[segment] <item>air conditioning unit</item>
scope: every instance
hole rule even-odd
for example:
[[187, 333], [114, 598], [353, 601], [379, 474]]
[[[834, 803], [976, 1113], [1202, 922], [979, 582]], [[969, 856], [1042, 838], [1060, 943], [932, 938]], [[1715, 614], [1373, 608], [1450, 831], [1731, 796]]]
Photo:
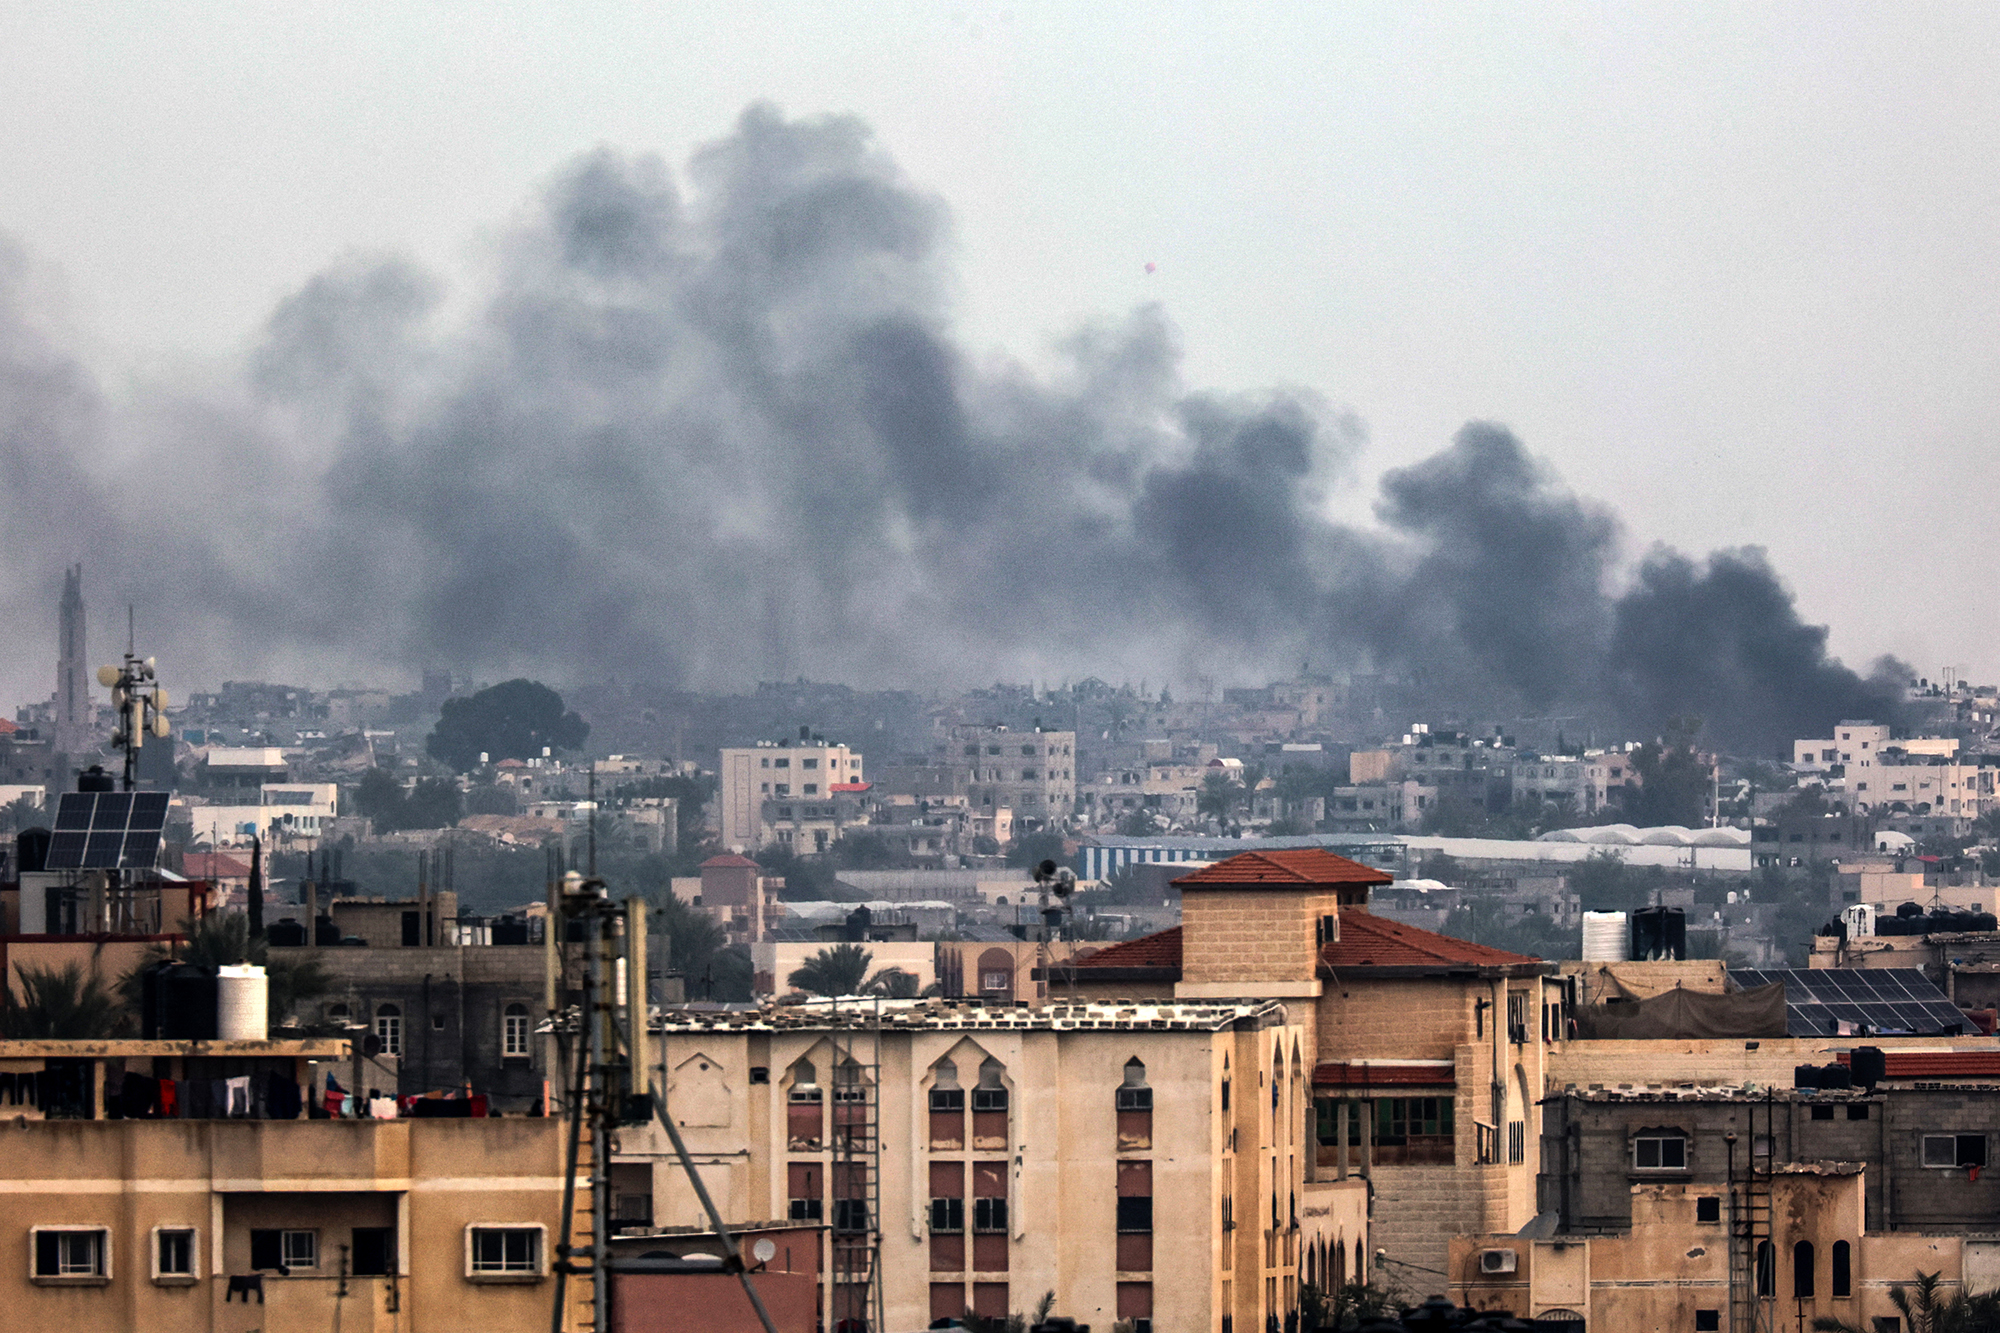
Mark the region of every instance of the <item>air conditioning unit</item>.
[[1494, 1274], [1513, 1273], [1517, 1270], [1518, 1254], [1510, 1249], [1488, 1249], [1480, 1252], [1479, 1260], [1481, 1274]]

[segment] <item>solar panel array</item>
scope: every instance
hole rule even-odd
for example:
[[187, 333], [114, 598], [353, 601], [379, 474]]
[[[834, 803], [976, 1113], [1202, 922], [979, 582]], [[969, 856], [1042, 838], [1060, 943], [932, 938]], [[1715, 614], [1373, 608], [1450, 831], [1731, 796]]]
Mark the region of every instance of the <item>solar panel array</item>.
[[1731, 969], [1728, 976], [1742, 989], [1781, 982], [1786, 986], [1788, 1036], [1837, 1036], [1842, 1022], [1875, 1034], [1941, 1035], [1968, 1030], [1969, 1019], [1919, 969]]
[[156, 863], [167, 812], [169, 794], [162, 792], [73, 792], [60, 795], [47, 862], [48, 869], [125, 869], [152, 868]]

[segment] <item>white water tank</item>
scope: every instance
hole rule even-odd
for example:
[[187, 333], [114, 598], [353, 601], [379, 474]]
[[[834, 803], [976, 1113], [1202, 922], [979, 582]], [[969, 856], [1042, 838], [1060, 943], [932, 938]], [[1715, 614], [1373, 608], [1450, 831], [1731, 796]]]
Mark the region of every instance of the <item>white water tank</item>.
[[265, 1040], [268, 1035], [268, 979], [263, 966], [247, 965], [221, 966], [217, 974], [217, 1037], [223, 1040]]
[[1589, 911], [1582, 914], [1582, 939], [1581, 958], [1585, 961], [1611, 962], [1629, 960], [1630, 938], [1627, 912], [1620, 911]]

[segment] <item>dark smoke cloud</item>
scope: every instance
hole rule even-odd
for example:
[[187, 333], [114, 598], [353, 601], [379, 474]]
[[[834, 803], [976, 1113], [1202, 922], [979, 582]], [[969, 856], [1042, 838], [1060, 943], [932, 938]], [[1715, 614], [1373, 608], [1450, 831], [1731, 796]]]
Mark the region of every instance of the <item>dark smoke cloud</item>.
[[[1416, 678], [1439, 704], [1492, 711], [1591, 708], [1641, 726], [1700, 711], [1724, 738], [1754, 745], [1886, 706], [1886, 696], [1837, 664], [1758, 555], [1654, 555], [1619, 598], [1616, 519], [1572, 494], [1503, 427], [1474, 422], [1437, 456], [1383, 479], [1375, 529], [1330, 522], [1325, 505], [1366, 442], [1359, 420], [1302, 390], [1235, 396], [1191, 392], [1180, 380], [1177, 336], [1157, 308], [1076, 333], [1047, 372], [970, 356], [950, 333], [946, 209], [907, 181], [854, 118], [793, 121], [759, 105], [677, 177], [658, 161], [596, 151], [561, 171], [512, 234], [488, 295], [470, 321], [451, 322], [440, 282], [396, 257], [345, 259], [280, 303], [239, 387], [188, 391], [113, 412], [80, 366], [36, 334], [0, 255], [0, 518], [45, 568], [15, 560], [8, 609], [42, 622], [62, 560], [88, 558], [98, 598], [136, 596], [191, 673], [382, 677], [428, 664], [573, 681], [614, 674], [724, 689], [792, 674], [884, 684], [947, 685], [1026, 676], [1178, 679], [1355, 667]], [[138, 455], [164, 483], [142, 515], [118, 505], [113, 460]]]

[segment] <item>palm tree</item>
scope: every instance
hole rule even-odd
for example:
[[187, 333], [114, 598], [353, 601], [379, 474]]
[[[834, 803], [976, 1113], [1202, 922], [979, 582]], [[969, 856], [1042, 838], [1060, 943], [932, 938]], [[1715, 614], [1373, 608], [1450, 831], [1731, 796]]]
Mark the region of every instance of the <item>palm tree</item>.
[[[1912, 1288], [1899, 1284], [1891, 1289], [1890, 1298], [1901, 1314], [1905, 1328], [1911, 1333], [1985, 1333], [2000, 1328], [2000, 1293], [1970, 1295], [1962, 1287], [1947, 1298], [1942, 1295], [1941, 1272], [1925, 1273], [1918, 1271]], [[1815, 1319], [1813, 1327], [1823, 1333], [1861, 1333], [1856, 1328], [1835, 1318], [1823, 1316]]]
[[844, 943], [820, 950], [789, 975], [787, 984], [804, 991], [822, 996], [859, 995], [868, 979], [873, 953], [856, 944]]
[[273, 1028], [284, 1021], [298, 1004], [324, 994], [331, 988], [332, 977], [316, 959], [291, 956], [287, 950], [272, 956], [266, 936], [252, 933], [244, 913], [216, 913], [180, 922], [184, 943], [150, 946], [140, 964], [118, 983], [126, 1003], [135, 1009], [139, 1006], [144, 971], [162, 961], [179, 961], [212, 973], [223, 966], [252, 965], [265, 967], [268, 982], [268, 1015]]
[[22, 967], [19, 972], [22, 997], [17, 1001], [6, 987], [0, 987], [0, 1034], [10, 1039], [99, 1040], [117, 1036], [129, 1026], [129, 1013], [116, 992], [92, 973], [86, 973], [80, 963], [70, 962], [59, 968]]
[[901, 968], [892, 966], [876, 972], [867, 982], [867, 989], [893, 999], [909, 999], [918, 997], [921, 989], [918, 976]]

